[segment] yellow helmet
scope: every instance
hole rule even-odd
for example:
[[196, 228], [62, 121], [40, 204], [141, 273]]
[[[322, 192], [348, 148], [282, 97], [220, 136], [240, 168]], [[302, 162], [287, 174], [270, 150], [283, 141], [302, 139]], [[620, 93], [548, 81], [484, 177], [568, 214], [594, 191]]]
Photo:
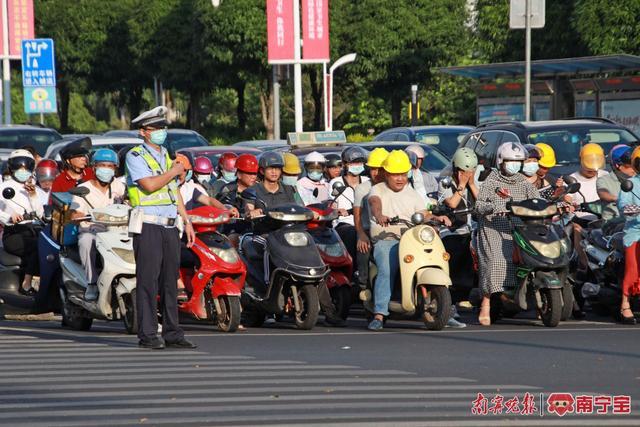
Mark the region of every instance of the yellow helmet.
[[595, 143], [589, 143], [584, 145], [580, 151], [580, 160], [582, 167], [586, 169], [595, 170], [602, 169], [605, 164], [605, 154], [603, 148], [599, 145]]
[[393, 150], [386, 158], [383, 163], [382, 166], [385, 171], [392, 174], [399, 174], [408, 173], [411, 168], [412, 167], [407, 153], [401, 150]]
[[291, 153], [287, 152], [283, 154], [284, 162], [283, 173], [291, 175], [298, 175], [302, 173], [300, 163], [298, 157]]
[[640, 145], [633, 150], [633, 151], [631, 155], [631, 164], [636, 172], [640, 172]]
[[541, 153], [541, 157], [537, 164], [545, 168], [553, 168], [556, 164], [556, 158], [555, 153], [552, 147], [545, 143], [537, 143], [536, 146], [540, 149]]
[[382, 167], [384, 161], [390, 153], [386, 149], [382, 147], [378, 147], [373, 150], [369, 155], [368, 160], [366, 164], [369, 167], [374, 168], [378, 168]]

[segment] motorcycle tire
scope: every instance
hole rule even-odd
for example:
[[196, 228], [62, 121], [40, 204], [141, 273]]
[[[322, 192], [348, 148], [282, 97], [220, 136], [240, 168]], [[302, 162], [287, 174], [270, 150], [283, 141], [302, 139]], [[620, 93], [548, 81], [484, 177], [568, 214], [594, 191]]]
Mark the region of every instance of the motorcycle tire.
[[82, 309], [76, 306], [72, 303], [66, 299], [63, 303], [62, 312], [62, 326], [65, 326], [77, 331], [86, 331], [90, 330], [92, 325], [93, 319], [82, 316]]
[[540, 315], [544, 325], [548, 327], [556, 327], [560, 322], [562, 314], [562, 289], [542, 289], [540, 292], [543, 304], [542, 308], [540, 311]]
[[566, 282], [562, 289], [562, 297], [563, 303], [562, 312], [560, 320], [563, 321], [569, 320], [571, 316], [573, 311], [574, 301], [573, 288], [571, 284]]
[[428, 291], [430, 294], [430, 302], [423, 301], [422, 306], [422, 318], [425, 325], [429, 330], [442, 330], [446, 325], [450, 317], [451, 311], [451, 296], [448, 288], [444, 286], [429, 286]]
[[304, 285], [299, 289], [298, 294], [301, 310], [295, 313], [295, 324], [298, 329], [309, 330], [314, 327], [318, 319], [319, 311], [319, 301], [317, 289], [317, 286], [311, 285]]
[[339, 286], [331, 289], [330, 288], [330, 292], [335, 309], [338, 316], [344, 320], [346, 320], [348, 316], [352, 300], [352, 294], [350, 286]]
[[216, 314], [216, 319], [219, 330], [223, 332], [234, 332], [238, 329], [240, 322], [241, 310], [239, 297], [225, 295], [218, 298], [219, 304], [221, 308], [221, 312]]
[[252, 308], [246, 309], [242, 312], [243, 324], [248, 327], [260, 327], [264, 324], [265, 318], [265, 313], [257, 309]]
[[134, 335], [138, 333], [137, 307], [136, 294], [135, 288], [130, 294], [123, 295], [124, 302], [125, 306], [125, 313], [123, 313], [123, 319], [124, 325], [128, 334]]

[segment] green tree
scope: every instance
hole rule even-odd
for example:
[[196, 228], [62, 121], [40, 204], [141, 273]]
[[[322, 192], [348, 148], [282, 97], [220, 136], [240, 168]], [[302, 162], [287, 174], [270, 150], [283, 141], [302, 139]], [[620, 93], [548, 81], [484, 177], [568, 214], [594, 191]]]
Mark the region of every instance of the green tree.
[[640, 51], [640, 2], [636, 0], [619, 0], [615, 2], [600, 0], [577, 0], [573, 22], [575, 29], [589, 49], [591, 53], [597, 55], [623, 53], [638, 55]]

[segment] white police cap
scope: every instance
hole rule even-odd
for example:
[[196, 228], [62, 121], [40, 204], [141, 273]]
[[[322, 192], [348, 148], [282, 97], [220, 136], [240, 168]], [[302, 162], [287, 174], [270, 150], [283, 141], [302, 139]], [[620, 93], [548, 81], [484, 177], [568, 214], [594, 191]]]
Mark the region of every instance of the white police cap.
[[131, 124], [139, 128], [148, 127], [148, 126], [155, 127], [163, 127], [167, 125], [166, 114], [168, 110], [166, 106], [158, 106], [150, 110], [144, 112], [132, 120]]

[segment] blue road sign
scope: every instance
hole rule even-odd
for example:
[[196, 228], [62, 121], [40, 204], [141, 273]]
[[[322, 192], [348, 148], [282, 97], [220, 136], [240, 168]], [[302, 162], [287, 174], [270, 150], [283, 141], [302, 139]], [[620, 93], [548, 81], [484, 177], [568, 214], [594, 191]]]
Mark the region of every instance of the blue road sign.
[[26, 39], [22, 41], [22, 63], [23, 87], [31, 87], [50, 86], [55, 87], [56, 83], [54, 52], [54, 43], [52, 39]]
[[24, 87], [24, 105], [25, 113], [29, 114], [40, 113], [53, 113], [57, 112], [56, 88], [52, 86], [48, 86], [44, 87]]

